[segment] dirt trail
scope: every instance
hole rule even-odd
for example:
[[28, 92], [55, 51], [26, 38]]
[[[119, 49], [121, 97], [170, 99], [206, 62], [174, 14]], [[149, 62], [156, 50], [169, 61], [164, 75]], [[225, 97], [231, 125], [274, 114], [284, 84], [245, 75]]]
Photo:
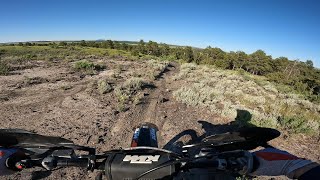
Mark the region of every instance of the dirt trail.
[[[120, 143], [125, 147], [129, 147], [128, 146], [130, 142], [133, 130], [135, 127], [144, 122], [149, 122], [154, 124], [158, 126], [160, 133], [164, 124], [167, 120], [166, 110], [162, 107], [169, 101], [173, 101], [172, 92], [170, 85], [172, 82], [172, 76], [179, 72], [179, 64], [175, 63], [170, 63], [168, 67], [158, 76], [154, 82], [155, 87], [150, 89], [145, 92], [145, 97], [142, 103], [134, 107], [130, 111], [130, 112], [123, 115], [119, 117], [119, 118], [112, 129], [112, 135], [115, 136], [120, 136], [124, 137], [124, 143]], [[165, 142], [163, 140], [159, 134], [160, 139], [159, 145], [163, 146]]]
[[140, 107], [142, 110], [141, 114], [143, 115], [143, 120], [146, 122], [150, 122], [154, 124], [159, 128], [159, 132], [158, 136], [159, 142], [160, 147], [162, 147], [165, 143], [161, 135], [162, 130], [165, 122], [168, 121], [167, 117], [167, 113], [163, 106], [166, 106], [167, 101], [173, 101], [172, 92], [172, 87], [170, 86], [172, 82], [172, 77], [179, 72], [179, 65], [176, 63], [171, 63], [168, 67], [157, 79], [155, 85], [157, 88], [153, 90], [147, 98], [144, 106]]

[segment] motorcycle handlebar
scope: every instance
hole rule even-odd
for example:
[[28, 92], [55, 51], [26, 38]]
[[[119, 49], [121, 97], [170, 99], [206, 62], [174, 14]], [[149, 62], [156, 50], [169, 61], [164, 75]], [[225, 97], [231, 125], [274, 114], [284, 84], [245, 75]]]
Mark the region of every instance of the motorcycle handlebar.
[[28, 159], [15, 161], [16, 162], [12, 162], [8, 168], [18, 170], [22, 170], [26, 168], [41, 167], [42, 167], [48, 170], [53, 170], [54, 168], [61, 167], [76, 167], [85, 168], [89, 169], [93, 167], [94, 163], [90, 163], [90, 159], [88, 158], [78, 158], [80, 157], [74, 158], [68, 158], [54, 157], [50, 156], [43, 159], [35, 160]]
[[[217, 159], [197, 158], [196, 160], [190, 161], [186, 163], [185, 168], [189, 169], [196, 168], [215, 168], [223, 170], [227, 166], [227, 162], [223, 159]], [[74, 167], [89, 168], [90, 164], [89, 159], [87, 158], [74, 158], [70, 159], [66, 158], [62, 158], [57, 160], [56, 159], [55, 167], [69, 167], [73, 166]]]
[[69, 167], [71, 166], [84, 168], [88, 168], [90, 164], [89, 161], [89, 159], [85, 158], [75, 158], [77, 159], [73, 158], [69, 159], [63, 158], [65, 159], [61, 159], [57, 160], [57, 164], [56, 162], [57, 167]]
[[226, 164], [222, 164], [221, 161], [222, 160], [215, 160], [203, 158], [199, 158], [187, 163], [186, 166], [187, 169], [198, 168], [219, 168], [223, 169], [222, 167], [226, 166]]
[[[245, 157], [249, 163], [249, 158], [246, 157], [244, 152], [240, 152], [234, 152], [222, 154], [221, 156], [209, 155], [191, 158], [190, 157], [182, 158], [177, 157], [169, 159], [157, 159], [154, 161], [148, 161], [149, 156], [129, 155], [130, 161], [126, 161], [122, 159], [128, 157], [120, 153], [112, 155], [90, 155], [67, 157], [49, 156], [43, 159], [31, 160], [33, 159], [28, 159], [20, 161], [16, 164], [16, 167], [24, 167], [17, 169], [21, 170], [25, 168], [31, 168], [37, 166], [41, 166], [49, 170], [53, 170], [58, 167], [76, 167], [85, 168], [89, 170], [96, 170], [103, 171], [107, 176], [107, 174], [125, 172], [130, 171], [131, 175], [125, 174], [128, 177], [137, 177], [140, 173], [147, 172], [160, 171], [157, 173], [170, 175], [174, 172], [184, 172], [184, 170], [195, 169], [210, 169], [220, 171], [224, 171], [237, 172], [245, 167], [246, 164], [238, 163], [243, 161], [237, 161], [237, 158]], [[150, 168], [149, 168], [144, 164], [150, 164]], [[112, 167], [112, 171], [106, 167]], [[161, 157], [166, 157], [166, 155], [162, 155]], [[150, 157], [155, 158], [151, 154]], [[141, 168], [137, 167], [141, 164]]]

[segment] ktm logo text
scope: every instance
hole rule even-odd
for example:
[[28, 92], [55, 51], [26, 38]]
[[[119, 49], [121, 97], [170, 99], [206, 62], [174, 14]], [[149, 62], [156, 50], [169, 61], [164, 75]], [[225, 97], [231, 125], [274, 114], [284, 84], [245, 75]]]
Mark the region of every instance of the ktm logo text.
[[123, 161], [138, 164], [151, 164], [153, 162], [157, 162], [159, 160], [160, 156], [161, 155], [153, 155], [155, 156], [151, 155], [126, 155], [124, 159], [123, 160]]

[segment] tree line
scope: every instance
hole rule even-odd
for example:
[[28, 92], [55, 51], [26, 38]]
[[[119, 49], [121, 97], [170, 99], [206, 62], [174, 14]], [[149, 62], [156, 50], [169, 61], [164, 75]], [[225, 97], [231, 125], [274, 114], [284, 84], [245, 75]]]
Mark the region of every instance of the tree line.
[[82, 40], [77, 42], [64, 42], [64, 41], [57, 43], [54, 42], [37, 44], [33, 43], [19, 43], [18, 46], [27, 46], [38, 45], [58, 47], [59, 46], [76, 46], [91, 47], [113, 49], [128, 51], [135, 56], [149, 55], [171, 60], [177, 60], [187, 62], [193, 62], [197, 64], [209, 64], [224, 69], [245, 71], [254, 75], [266, 76], [271, 81], [291, 86], [292, 88], [313, 100], [320, 101], [320, 70], [313, 67], [313, 63], [310, 59], [305, 62], [297, 60], [290, 60], [286, 57], [272, 58], [272, 56], [268, 55], [262, 50], [258, 50], [250, 54], [248, 54], [242, 51], [236, 51], [226, 52], [219, 48], [210, 46], [204, 49], [194, 48], [187, 46], [171, 46], [167, 44], [159, 43], [153, 41], [145, 42], [141, 40], [135, 44], [130, 44], [122, 42], [109, 40], [103, 41], [86, 41]]

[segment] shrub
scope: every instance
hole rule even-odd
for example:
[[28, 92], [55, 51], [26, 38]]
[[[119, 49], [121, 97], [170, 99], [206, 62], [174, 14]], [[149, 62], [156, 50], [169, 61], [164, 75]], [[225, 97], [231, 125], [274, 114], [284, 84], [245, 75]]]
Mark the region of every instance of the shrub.
[[[309, 101], [302, 99], [302, 97], [295, 94], [283, 94], [274, 87], [274, 84], [269, 82], [262, 78], [256, 79], [260, 82], [257, 83], [253, 76], [245, 74], [247, 78], [239, 74], [236, 76], [231, 71], [212, 69], [207, 69], [203, 66], [199, 66], [192, 64], [185, 64], [180, 67], [180, 72], [175, 78], [175, 80], [181, 80], [185, 85], [173, 92], [173, 96], [177, 100], [191, 106], [206, 107], [215, 113], [232, 121], [238, 114], [236, 110], [241, 109], [248, 111], [252, 114], [252, 120], [247, 123], [259, 126], [279, 128], [294, 133], [313, 133], [319, 130], [319, 118], [320, 106]], [[237, 121], [241, 122], [238, 117]]]
[[0, 75], [7, 75], [9, 72], [9, 68], [8, 64], [0, 60]]
[[124, 112], [129, 109], [126, 107], [125, 101], [120, 101], [122, 102], [119, 102], [117, 106], [117, 110], [120, 112]]
[[74, 64], [74, 68], [77, 70], [91, 70], [91, 69], [93, 70], [95, 66], [94, 63], [90, 62], [86, 60], [82, 60], [84, 61], [78, 61]]
[[131, 98], [130, 97], [127, 93], [127, 92], [122, 89], [118, 87], [116, 88], [115, 88], [114, 92], [116, 96], [118, 101], [117, 110], [121, 112], [127, 111], [125, 110], [127, 109], [126, 106], [127, 101]]
[[84, 71], [88, 74], [95, 74], [97, 70], [98, 71], [104, 69], [105, 67], [104, 65], [96, 64], [93, 63], [86, 60], [81, 60], [83, 61], [79, 61], [75, 62], [74, 66], [73, 66], [75, 70], [80, 71]]
[[152, 84], [148, 82], [141, 78], [136, 78], [134, 77], [129, 79], [124, 82], [121, 88], [127, 91], [132, 93], [136, 91], [140, 90], [144, 87], [148, 85], [150, 85]]
[[28, 54], [24, 55], [20, 58], [23, 60], [31, 60], [36, 58], [38, 57], [34, 54]]
[[152, 59], [148, 61], [147, 60], [149, 67], [150, 65], [152, 69], [146, 73], [147, 77], [151, 80], [154, 80], [160, 76], [167, 68], [169, 64], [169, 62], [165, 61], [160, 62], [153, 59]]
[[144, 87], [152, 84], [148, 82], [141, 78], [137, 78], [133, 77], [125, 81], [122, 85], [118, 86], [115, 90], [116, 95], [121, 98], [123, 99], [122, 95], [123, 96], [130, 97], [135, 94], [138, 90], [140, 90]]
[[134, 77], [127, 80], [121, 85], [115, 88], [114, 91], [118, 101], [118, 107], [119, 111], [124, 111], [127, 109], [125, 105], [127, 102], [133, 98], [133, 100], [135, 104], [138, 103], [135, 96], [139, 90], [143, 89], [143, 88], [148, 86], [152, 86], [153, 85], [149, 82], [141, 78], [136, 78]]
[[1, 55], [6, 53], [6, 50], [2, 49], [0, 49], [0, 57]]
[[100, 94], [103, 94], [111, 92], [113, 89], [111, 85], [105, 80], [99, 80], [97, 86], [98, 84], [98, 90]]
[[318, 129], [318, 127], [311, 127], [308, 123], [308, 122], [304, 117], [300, 116], [296, 116], [290, 117], [286, 116], [284, 117], [280, 117], [279, 116], [278, 121], [280, 125], [282, 129], [283, 128], [289, 131], [289, 132], [300, 133], [309, 133], [313, 131]]
[[142, 101], [144, 96], [141, 92], [141, 94], [138, 94], [133, 97], [133, 104], [136, 105], [140, 104]]

